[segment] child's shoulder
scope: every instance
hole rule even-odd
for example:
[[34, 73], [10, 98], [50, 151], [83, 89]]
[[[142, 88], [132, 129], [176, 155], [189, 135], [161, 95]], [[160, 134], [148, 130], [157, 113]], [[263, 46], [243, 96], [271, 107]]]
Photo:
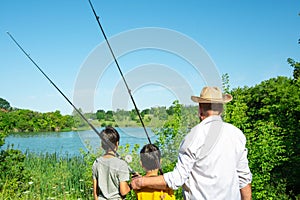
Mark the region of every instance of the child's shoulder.
[[128, 167], [128, 166], [127, 162], [117, 157], [107, 158], [99, 157], [95, 159], [94, 164], [101, 163], [108, 163], [119, 166], [124, 167]]
[[116, 162], [121, 165], [129, 166], [127, 165], [129, 164], [125, 161], [117, 157], [114, 157], [115, 161]]

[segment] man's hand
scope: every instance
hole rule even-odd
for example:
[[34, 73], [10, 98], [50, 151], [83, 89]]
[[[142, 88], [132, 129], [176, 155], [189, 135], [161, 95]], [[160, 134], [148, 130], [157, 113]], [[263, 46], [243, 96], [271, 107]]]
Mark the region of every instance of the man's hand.
[[138, 176], [138, 177], [132, 179], [131, 184], [132, 189], [134, 190], [138, 190], [142, 188], [143, 186], [143, 177], [142, 176]]

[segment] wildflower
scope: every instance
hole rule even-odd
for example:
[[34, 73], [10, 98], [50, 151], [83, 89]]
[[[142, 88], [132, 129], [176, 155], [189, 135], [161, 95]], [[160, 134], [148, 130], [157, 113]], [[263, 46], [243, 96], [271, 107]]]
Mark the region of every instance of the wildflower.
[[28, 182], [29, 185], [31, 185], [35, 182], [29, 181], [31, 182]]
[[132, 156], [131, 155], [127, 155], [126, 154], [125, 159], [128, 163], [132, 162]]

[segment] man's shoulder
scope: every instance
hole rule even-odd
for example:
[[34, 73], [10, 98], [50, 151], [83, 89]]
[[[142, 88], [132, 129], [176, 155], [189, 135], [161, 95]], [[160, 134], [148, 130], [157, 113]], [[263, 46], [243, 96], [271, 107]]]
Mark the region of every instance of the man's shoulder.
[[189, 132], [184, 138], [182, 142], [180, 147], [180, 151], [184, 150], [188, 148], [196, 148], [200, 147], [204, 143], [205, 137], [204, 129], [202, 127], [201, 123], [192, 128]]
[[243, 134], [242, 130], [237, 127], [236, 126], [232, 124], [227, 122], [223, 122], [223, 126], [226, 128], [236, 132], [236, 133]]
[[224, 129], [227, 134], [232, 134], [233, 137], [240, 138], [238, 139], [242, 141], [245, 142], [246, 138], [243, 132], [242, 131], [242, 130], [230, 123], [224, 122], [223, 124], [225, 125], [222, 127], [226, 127]]
[[191, 128], [190, 132], [188, 133], [191, 134], [195, 134], [200, 131], [200, 132], [204, 130], [203, 129], [204, 124], [202, 123], [198, 123], [198, 124]]

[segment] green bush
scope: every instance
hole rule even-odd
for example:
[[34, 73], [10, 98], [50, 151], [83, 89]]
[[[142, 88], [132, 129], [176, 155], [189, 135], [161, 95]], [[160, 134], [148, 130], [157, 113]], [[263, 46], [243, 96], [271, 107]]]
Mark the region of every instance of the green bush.
[[[26, 157], [25, 156], [21, 151], [9, 148], [0, 152], [0, 169], [1, 173], [0, 178], [0, 199], [7, 199], [6, 197], [8, 197], [8, 199], [15, 199], [19, 198], [28, 188], [29, 171], [25, 169], [25, 164], [24, 162]], [[20, 192], [15, 192], [18, 191]]]
[[248, 157], [253, 177], [252, 187], [253, 191], [253, 199], [289, 199], [299, 194], [300, 183], [300, 162], [299, 158], [300, 148], [300, 138], [299, 134], [300, 126], [300, 82], [286, 77], [272, 78], [253, 87], [236, 88], [231, 92], [234, 98], [226, 107], [226, 111], [225, 120], [237, 126], [243, 131], [247, 138], [247, 147], [249, 151]]

